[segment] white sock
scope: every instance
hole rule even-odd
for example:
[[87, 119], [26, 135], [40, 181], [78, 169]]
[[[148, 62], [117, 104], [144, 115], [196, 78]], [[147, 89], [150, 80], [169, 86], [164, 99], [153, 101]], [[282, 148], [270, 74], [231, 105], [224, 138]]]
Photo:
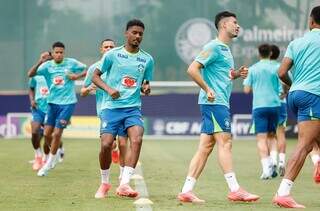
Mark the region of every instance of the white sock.
[[122, 177], [120, 184], [120, 185], [127, 184], [129, 183], [131, 178], [134, 173], [135, 169], [131, 167], [127, 166], [125, 166], [123, 170]]
[[47, 169], [48, 168], [51, 168], [52, 163], [55, 161], [57, 154], [53, 155], [52, 153], [49, 153], [49, 156], [47, 161], [45, 165]]
[[271, 174], [272, 162], [270, 157], [266, 157], [266, 158], [261, 159], [262, 168], [263, 172], [265, 175], [269, 175]]
[[318, 164], [317, 163], [320, 159], [320, 158], [319, 154], [313, 154], [311, 157], [311, 159], [314, 165]]
[[124, 167], [120, 166], [119, 167], [119, 171], [120, 169], [119, 175], [120, 180], [121, 179], [123, 174]]
[[277, 192], [278, 196], [285, 196], [290, 195], [290, 192], [294, 182], [290, 180], [286, 179], [282, 179], [281, 183], [280, 184], [279, 188]]
[[185, 181], [184, 185], [182, 189], [182, 193], [186, 193], [193, 190], [194, 187], [196, 182], [196, 179], [192, 177], [188, 176], [187, 177]]
[[285, 153], [279, 153], [279, 166], [285, 166]]
[[231, 192], [233, 192], [237, 191], [240, 187], [238, 183], [234, 172], [229, 172], [231, 173], [224, 174], [224, 176], [225, 178], [229, 188]]
[[270, 152], [271, 161], [272, 159], [272, 164], [273, 166], [277, 165], [277, 155], [278, 155], [277, 151], [273, 150]]
[[49, 154], [43, 154], [42, 159], [43, 162], [46, 162], [48, 158]]
[[38, 157], [42, 157], [42, 151], [40, 147], [37, 149], [35, 149], [35, 156]]
[[109, 182], [109, 169], [104, 170], [100, 169], [101, 179], [101, 183], [108, 184]]

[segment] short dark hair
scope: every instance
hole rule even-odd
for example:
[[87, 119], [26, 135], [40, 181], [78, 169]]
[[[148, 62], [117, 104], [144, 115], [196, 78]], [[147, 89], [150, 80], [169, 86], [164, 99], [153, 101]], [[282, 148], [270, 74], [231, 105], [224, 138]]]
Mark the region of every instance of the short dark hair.
[[56, 47], [60, 47], [65, 49], [65, 46], [62, 42], [58, 41], [54, 43], [53, 42], [52, 49], [54, 49]]
[[273, 45], [268, 46], [270, 47], [271, 54], [270, 57], [271, 60], [275, 60], [278, 59], [278, 58], [280, 54], [280, 50], [278, 46], [273, 44]]
[[269, 45], [267, 44], [263, 44], [258, 47], [259, 55], [263, 58], [269, 58], [271, 50]]
[[126, 26], [126, 30], [127, 30], [131, 27], [134, 26], [138, 26], [143, 28], [144, 30], [145, 28], [144, 24], [141, 20], [137, 19], [133, 19], [129, 21], [128, 21]]
[[111, 41], [115, 43], [115, 41], [113, 39], [107, 38], [103, 40], [102, 40], [100, 44], [100, 45], [104, 44], [102, 43], [106, 41]]
[[318, 24], [320, 24], [320, 6], [317, 6], [313, 8], [310, 14], [310, 17], [312, 17], [314, 21]]
[[215, 26], [217, 30], [218, 28], [219, 22], [224, 18], [228, 17], [232, 17], [236, 18], [236, 15], [235, 14], [228, 11], [224, 11], [219, 13], [215, 16]]

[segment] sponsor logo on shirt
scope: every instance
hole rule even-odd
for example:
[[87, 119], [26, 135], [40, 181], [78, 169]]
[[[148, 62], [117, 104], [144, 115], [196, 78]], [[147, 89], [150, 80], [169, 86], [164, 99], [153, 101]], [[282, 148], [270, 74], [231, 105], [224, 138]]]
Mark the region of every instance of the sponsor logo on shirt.
[[53, 80], [53, 84], [56, 85], [64, 85], [65, 83], [64, 78], [61, 76], [56, 76]]
[[128, 88], [133, 88], [137, 86], [137, 84], [136, 79], [132, 78], [128, 76], [124, 76], [122, 79], [122, 85]]
[[138, 57], [137, 56], [137, 61], [140, 62], [146, 63], [146, 60], [142, 58]]
[[118, 53], [117, 55], [118, 57], [128, 59], [128, 55], [123, 55], [125, 54]]
[[224, 51], [228, 51], [228, 48], [224, 46], [221, 46], [221, 50]]
[[40, 87], [40, 89], [39, 90], [41, 95], [43, 96], [47, 96], [49, 93], [49, 91], [47, 87]]

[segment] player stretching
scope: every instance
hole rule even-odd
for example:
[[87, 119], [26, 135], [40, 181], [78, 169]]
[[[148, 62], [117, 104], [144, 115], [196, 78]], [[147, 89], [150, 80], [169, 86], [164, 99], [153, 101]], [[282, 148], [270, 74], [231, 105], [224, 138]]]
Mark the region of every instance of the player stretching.
[[53, 60], [48, 61], [40, 65], [37, 69], [33, 69], [28, 72], [29, 77], [32, 77], [36, 75], [41, 75], [45, 77], [50, 93], [47, 99], [48, 105], [47, 119], [45, 120], [44, 134], [46, 142], [50, 144], [51, 147], [49, 157], [46, 163], [38, 172], [38, 176], [46, 176], [51, 168], [53, 168], [57, 160], [56, 154], [61, 141], [63, 130], [67, 125], [70, 120], [76, 102], [77, 102], [74, 85], [74, 81], [82, 77], [86, 74], [85, 65], [74, 59], [70, 58], [64, 58], [64, 54], [65, 48], [64, 44], [60, 42], [55, 42], [52, 47], [52, 56]]
[[[120, 47], [115, 48], [105, 54], [101, 61], [101, 66], [97, 68], [94, 72], [92, 81], [99, 87], [105, 91], [105, 98], [101, 104], [101, 151], [107, 156], [100, 168], [105, 171], [105, 177], [107, 182], [109, 179], [109, 171], [111, 160], [111, 152], [114, 139], [118, 133], [120, 127], [127, 133], [130, 140], [130, 153], [127, 153], [122, 178], [119, 186], [116, 191], [117, 195], [121, 196], [134, 197], [138, 196], [138, 192], [133, 190], [129, 185], [130, 180], [139, 158], [142, 142], [143, 130], [144, 132], [141, 110], [141, 99], [140, 95], [141, 85], [143, 93], [149, 94], [150, 90], [149, 82], [152, 78], [154, 62], [151, 56], [139, 47], [143, 37], [144, 29], [144, 24], [139, 20], [134, 19], [127, 23], [125, 35], [126, 39], [125, 45]], [[104, 82], [100, 77], [104, 73], [108, 75]]]
[[[43, 146], [44, 156], [40, 146], [40, 142], [43, 136], [43, 129], [41, 128], [44, 124], [45, 116], [47, 112], [47, 97], [49, 93], [48, 87], [44, 77], [42, 76], [35, 76], [29, 79], [29, 98], [31, 106], [32, 118], [31, 125], [32, 135], [31, 139], [33, 147], [35, 151], [35, 158], [32, 167], [33, 170], [38, 171], [42, 167], [44, 162], [45, 162], [50, 150], [48, 144], [47, 146], [46, 141]], [[38, 63], [31, 68], [37, 69], [40, 65], [48, 60], [52, 59], [49, 52], [43, 52], [40, 56]]]
[[[290, 158], [286, 167], [286, 171], [278, 190], [273, 200], [273, 203], [285, 208], [303, 208], [306, 206], [299, 204], [289, 195], [294, 182], [298, 175], [304, 163], [307, 156], [311, 151], [315, 143], [316, 144], [320, 144], [320, 87], [319, 89], [320, 74], [320, 5], [312, 9], [309, 20], [309, 27], [311, 31], [307, 33], [301, 38], [296, 39], [290, 42], [283, 60], [279, 69], [279, 76], [282, 81], [290, 87], [288, 99], [288, 104], [291, 110], [297, 115], [298, 127], [298, 142]], [[318, 162], [315, 169], [314, 178], [316, 183], [320, 183], [320, 162]], [[288, 75], [288, 71], [292, 68], [292, 82]]]
[[224, 11], [216, 15], [215, 20], [215, 25], [218, 31], [218, 37], [205, 45], [202, 51], [191, 64], [188, 69], [188, 74], [201, 88], [199, 96], [199, 101], [202, 118], [202, 125], [199, 146], [194, 156], [191, 161], [187, 177], [181, 193], [178, 194], [178, 199], [183, 202], [187, 202], [200, 203], [205, 201], [200, 199], [192, 192], [193, 188], [205, 165], [208, 157], [212, 151], [216, 142], [218, 145], [218, 159], [230, 191], [228, 195], [228, 199], [234, 201], [255, 201], [259, 199], [259, 196], [251, 194], [240, 187], [237, 181], [236, 176], [233, 170], [231, 146], [232, 146], [231, 136], [230, 119], [229, 100], [232, 89], [232, 80], [241, 76], [245, 78], [247, 74], [247, 68], [242, 67], [237, 71], [234, 70], [234, 62], [228, 43], [238, 35], [240, 27], [237, 22], [236, 15], [230, 12]]
[[244, 88], [244, 92], [249, 93], [252, 89], [253, 95], [252, 111], [253, 117], [253, 127], [256, 134], [258, 151], [261, 160], [262, 172], [261, 179], [269, 179], [277, 176], [276, 167], [273, 166], [268, 144], [268, 140], [275, 139], [275, 135], [278, 123], [280, 103], [279, 92], [279, 79], [277, 73], [279, 65], [269, 60], [270, 52], [270, 48], [268, 44], [259, 45], [258, 52], [259, 50], [260, 61], [250, 67], [249, 70], [248, 77], [243, 81]]
[[[101, 108], [101, 104], [103, 99], [104, 91], [100, 89], [96, 89], [96, 86], [92, 82], [92, 76], [94, 71], [100, 63], [100, 60], [89, 67], [87, 73], [86, 77], [84, 81], [84, 84], [81, 90], [81, 96], [87, 96], [91, 91], [95, 91], [96, 99], [96, 104], [97, 114], [100, 118]], [[95, 198], [102, 198], [106, 197], [107, 192], [110, 188], [108, 174], [109, 173], [102, 169], [104, 163], [106, 162], [105, 159], [108, 156], [104, 152], [102, 148], [100, 149], [99, 159], [101, 167], [100, 171], [101, 175], [101, 184], [98, 190], [95, 195]], [[119, 144], [119, 148], [121, 156], [119, 160], [119, 152], [116, 149], [116, 142], [113, 143], [112, 158], [113, 162], [120, 160], [120, 173], [119, 178], [121, 179], [123, 171], [125, 155], [126, 151], [126, 144], [127, 138], [122, 136], [118, 137]], [[110, 39], [106, 39], [101, 42], [100, 51], [102, 55], [115, 47], [114, 41]], [[104, 74], [100, 77], [105, 81], [106, 77], [106, 74]], [[122, 130], [119, 134], [121, 135]]]

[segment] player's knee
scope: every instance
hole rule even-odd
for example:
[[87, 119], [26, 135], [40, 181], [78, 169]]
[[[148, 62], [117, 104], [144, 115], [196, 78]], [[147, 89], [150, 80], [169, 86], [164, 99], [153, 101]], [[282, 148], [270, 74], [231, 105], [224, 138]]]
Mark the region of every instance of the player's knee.
[[140, 146], [142, 143], [142, 137], [140, 136], [138, 136], [132, 139], [131, 140], [131, 144], [134, 146]]
[[113, 143], [113, 142], [106, 141], [102, 141], [101, 144], [101, 150], [103, 151], [112, 149]]
[[229, 140], [223, 141], [221, 142], [220, 146], [225, 150], [231, 150], [232, 148], [232, 142], [229, 138]]

